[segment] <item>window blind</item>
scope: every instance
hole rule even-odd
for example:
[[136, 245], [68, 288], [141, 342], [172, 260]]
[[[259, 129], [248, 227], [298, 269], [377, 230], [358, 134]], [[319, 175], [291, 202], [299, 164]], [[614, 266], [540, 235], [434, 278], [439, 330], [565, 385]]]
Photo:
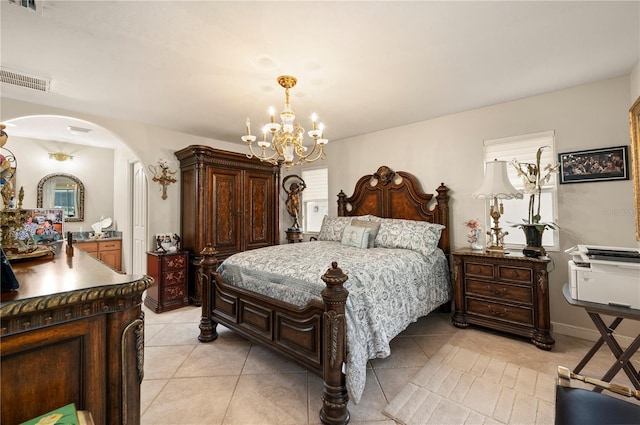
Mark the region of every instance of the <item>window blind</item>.
[[[511, 165], [511, 161], [515, 158], [521, 163], [527, 163], [536, 164], [537, 149], [543, 146], [548, 146], [549, 148], [543, 150], [540, 163], [542, 168], [547, 164], [552, 164], [556, 162], [556, 158], [554, 144], [554, 130], [532, 134], [484, 141], [485, 159], [485, 163], [496, 159], [508, 162], [507, 169], [510, 181], [516, 189], [522, 189], [524, 185], [521, 177], [517, 175], [516, 168]], [[550, 180], [544, 187], [556, 187], [557, 173], [553, 173]]]
[[305, 182], [307, 186], [305, 190], [302, 193], [302, 198], [303, 202], [322, 200], [328, 200], [328, 168], [319, 168], [321, 169], [304, 170], [301, 177]]

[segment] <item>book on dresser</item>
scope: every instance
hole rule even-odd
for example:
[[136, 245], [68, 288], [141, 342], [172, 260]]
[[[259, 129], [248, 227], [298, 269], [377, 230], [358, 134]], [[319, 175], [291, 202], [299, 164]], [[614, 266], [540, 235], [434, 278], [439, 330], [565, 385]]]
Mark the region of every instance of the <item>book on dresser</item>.
[[28, 421], [22, 423], [19, 425], [94, 425], [94, 422], [90, 412], [85, 410], [77, 410], [74, 402], [66, 405], [46, 413]]

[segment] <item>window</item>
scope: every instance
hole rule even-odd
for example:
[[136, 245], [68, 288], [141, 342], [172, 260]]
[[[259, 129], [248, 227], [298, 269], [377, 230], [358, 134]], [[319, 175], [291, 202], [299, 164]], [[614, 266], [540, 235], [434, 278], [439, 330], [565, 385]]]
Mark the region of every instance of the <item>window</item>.
[[[544, 145], [550, 148], [543, 150], [540, 163], [542, 169], [546, 165], [556, 162], [554, 131], [544, 132], [484, 141], [485, 163], [495, 159], [508, 162], [507, 168], [510, 181], [516, 189], [522, 189], [524, 185], [516, 170], [510, 163], [514, 158], [523, 163], [535, 163], [537, 150]], [[505, 246], [522, 247], [526, 245], [524, 232], [517, 228], [513, 228], [508, 225], [522, 223], [527, 216], [529, 196], [525, 195], [524, 199], [503, 200], [504, 212], [500, 219], [500, 226], [509, 233], [505, 238]], [[557, 222], [557, 173], [553, 173], [549, 182], [544, 186], [540, 197], [541, 207], [541, 222]], [[542, 242], [543, 246], [550, 249], [559, 249], [559, 231], [548, 228], [544, 231]], [[487, 213], [487, 229], [493, 226], [492, 222]], [[491, 200], [487, 200], [487, 212]]]
[[307, 187], [302, 193], [302, 206], [303, 232], [319, 232], [324, 216], [328, 214], [328, 168], [315, 169], [302, 171], [302, 178], [305, 182]]

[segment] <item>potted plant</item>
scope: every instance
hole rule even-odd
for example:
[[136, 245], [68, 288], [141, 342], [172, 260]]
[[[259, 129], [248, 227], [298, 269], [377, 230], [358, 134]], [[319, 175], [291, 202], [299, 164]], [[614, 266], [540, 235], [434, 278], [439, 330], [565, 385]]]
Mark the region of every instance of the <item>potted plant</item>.
[[550, 146], [542, 146], [536, 151], [536, 164], [528, 163], [521, 163], [517, 159], [513, 159], [511, 163], [515, 168], [518, 174], [522, 179], [524, 186], [523, 193], [529, 195], [528, 217], [523, 219], [523, 223], [514, 224], [513, 227], [521, 227], [525, 233], [526, 241], [527, 245], [523, 251], [525, 256], [534, 257], [546, 255], [546, 252], [542, 246], [542, 234], [547, 227], [554, 229], [559, 229], [558, 225], [552, 221], [542, 222], [540, 212], [541, 202], [540, 197], [543, 185], [549, 182], [552, 174], [558, 171], [559, 163], [550, 163], [542, 168], [540, 163], [543, 150]]

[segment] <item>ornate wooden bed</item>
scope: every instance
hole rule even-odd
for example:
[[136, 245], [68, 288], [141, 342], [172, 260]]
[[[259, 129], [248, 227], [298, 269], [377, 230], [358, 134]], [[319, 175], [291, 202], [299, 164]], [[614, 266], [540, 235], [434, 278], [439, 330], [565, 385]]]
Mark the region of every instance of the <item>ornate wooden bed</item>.
[[[343, 285], [349, 279], [334, 262], [322, 277], [327, 287], [322, 291], [322, 301], [313, 301], [303, 308], [237, 287], [228, 285], [216, 271], [218, 264], [215, 250], [210, 244], [201, 253], [203, 257], [198, 268], [198, 276], [202, 290], [202, 313], [199, 340], [205, 342], [214, 341], [217, 337], [216, 327], [219, 323], [253, 341], [274, 349], [323, 378], [324, 384], [320, 417], [322, 423], [334, 425], [349, 423], [348, 398], [343, 370], [346, 349], [345, 308], [348, 292]], [[357, 183], [353, 195], [349, 197], [342, 191], [338, 194], [338, 216], [358, 216], [370, 214], [378, 217], [417, 220], [445, 225], [438, 245], [447, 256], [450, 252], [448, 189], [443, 183], [436, 189], [437, 195], [423, 193], [415, 177], [406, 171], [393, 172], [388, 166], [382, 166], [375, 173], [363, 176]]]

